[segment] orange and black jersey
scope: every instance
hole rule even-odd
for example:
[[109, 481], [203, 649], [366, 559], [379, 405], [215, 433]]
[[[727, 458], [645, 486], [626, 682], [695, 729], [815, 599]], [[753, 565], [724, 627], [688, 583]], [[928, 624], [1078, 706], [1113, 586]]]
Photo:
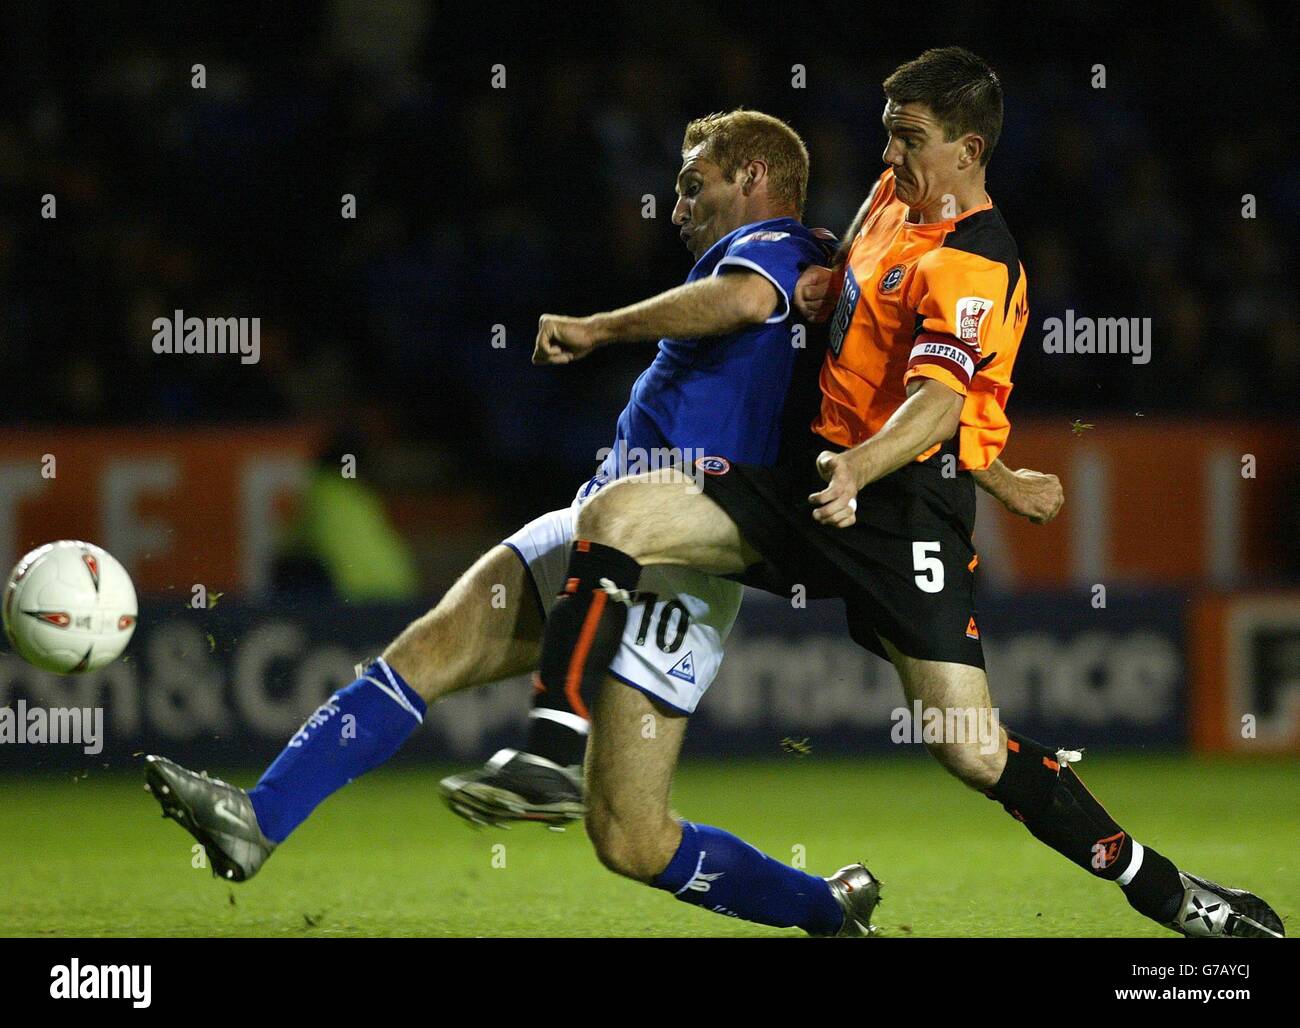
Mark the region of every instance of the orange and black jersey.
[[[1011, 428], [1004, 409], [1012, 387], [1011, 372], [1028, 316], [1026, 281], [1016, 245], [999, 211], [989, 201], [948, 220], [925, 224], [908, 223], [909, 208], [896, 197], [892, 168], [882, 173], [864, 223], [849, 252], [839, 302], [829, 325], [829, 348], [819, 376], [823, 404], [812, 430], [834, 443], [850, 448], [875, 434], [905, 400], [907, 383], [918, 376], [935, 379], [965, 396], [960, 422], [959, 458], [962, 469], [983, 470], [1000, 454]], [[917, 458], [929, 458], [938, 445]]]

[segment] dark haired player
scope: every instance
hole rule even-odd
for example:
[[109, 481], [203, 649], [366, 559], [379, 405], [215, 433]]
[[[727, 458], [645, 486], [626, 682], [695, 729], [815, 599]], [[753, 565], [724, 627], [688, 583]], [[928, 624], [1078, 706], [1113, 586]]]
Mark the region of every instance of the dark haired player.
[[[985, 170], [1003, 121], [1001, 83], [974, 54], [954, 47], [927, 51], [885, 79], [886, 167], [847, 238], [835, 268], [805, 271], [795, 298], [813, 318], [833, 304], [829, 349], [820, 376], [823, 407], [800, 453], [787, 453], [771, 468], [723, 460], [704, 480], [704, 495], [687, 495], [673, 483], [617, 482], [581, 510], [565, 590], [546, 624], [539, 676], [548, 690], [576, 682], [595, 693], [628, 614], [621, 599], [636, 589], [644, 566], [683, 565], [744, 579], [785, 596], [794, 584], [844, 599], [853, 640], [894, 662], [909, 702], [967, 712], [995, 725], [975, 612], [974, 473], [991, 465], [1010, 432], [1005, 410], [1014, 359], [1027, 321], [1026, 284], [1013, 238], [985, 190]], [[666, 802], [677, 749], [619, 762], [640, 717], [657, 710], [647, 698], [605, 685], [600, 693], [588, 756], [588, 829], [606, 865], [707, 908], [767, 924], [796, 924], [814, 932], [824, 891], [718, 828], [675, 821]], [[992, 753], [971, 737], [930, 744], [931, 753], [958, 779], [999, 802], [1037, 838], [1095, 876], [1116, 883], [1135, 910], [1187, 936], [1282, 937], [1282, 921], [1259, 897], [1189, 875], [1117, 824], [1069, 766], [1080, 758], [1000, 727]], [[685, 718], [676, 718], [669, 729], [680, 740]]]

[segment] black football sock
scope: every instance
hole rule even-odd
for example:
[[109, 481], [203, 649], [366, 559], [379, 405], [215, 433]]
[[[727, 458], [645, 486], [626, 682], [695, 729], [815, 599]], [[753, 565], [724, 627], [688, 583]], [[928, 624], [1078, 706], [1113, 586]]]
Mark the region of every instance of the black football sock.
[[579, 721], [589, 720], [588, 704], [593, 701], [620, 645], [630, 606], [641, 572], [641, 564], [618, 549], [585, 540], [576, 540], [572, 549], [563, 591], [546, 620], [537, 679], [542, 689], [535, 695], [529, 733], [528, 751], [566, 765], [582, 762], [586, 735], [575, 730]]
[[562, 766], [569, 767], [583, 763], [588, 732], [588, 721], [586, 717], [566, 710], [559, 710], [547, 705], [548, 694], [540, 689], [534, 695], [528, 726], [526, 749], [528, 753], [550, 760]]
[[1175, 919], [1184, 891], [1175, 865], [1152, 848], [1142, 846], [1118, 825], [1057, 752], [1008, 729], [1007, 763], [999, 782], [985, 794], [998, 801], [1037, 838], [1097, 877], [1119, 883], [1131, 907], [1163, 924]]

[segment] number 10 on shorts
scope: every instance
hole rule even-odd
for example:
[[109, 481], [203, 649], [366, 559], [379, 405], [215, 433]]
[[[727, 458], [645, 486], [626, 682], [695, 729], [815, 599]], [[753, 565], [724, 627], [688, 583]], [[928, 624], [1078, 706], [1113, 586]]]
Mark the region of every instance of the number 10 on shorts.
[[[655, 640], [660, 650], [665, 653], [675, 653], [681, 646], [686, 637], [690, 622], [689, 613], [679, 600], [673, 598], [663, 608], [659, 615]], [[638, 631], [635, 645], [644, 646], [652, 626], [659, 597], [656, 593], [637, 591], [634, 595], [634, 602], [645, 604]]]

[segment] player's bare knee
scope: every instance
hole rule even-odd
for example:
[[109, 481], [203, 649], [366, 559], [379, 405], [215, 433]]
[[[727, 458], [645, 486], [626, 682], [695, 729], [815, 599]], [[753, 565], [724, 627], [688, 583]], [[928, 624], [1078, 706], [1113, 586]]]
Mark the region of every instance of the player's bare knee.
[[628, 495], [629, 483], [617, 482], [602, 490], [580, 509], [576, 524], [576, 535], [580, 538], [618, 549], [634, 557], [638, 557], [638, 542], [635, 531], [636, 521], [631, 512], [636, 495]]
[[671, 851], [667, 852], [665, 835], [660, 826], [647, 823], [642, 819], [622, 817], [610, 808], [589, 802], [585, 823], [586, 830], [599, 860], [608, 870], [625, 877], [643, 882], [650, 882], [666, 867], [673, 855]]
[[636, 836], [607, 809], [589, 806], [584, 822], [587, 834], [602, 865], [614, 873], [631, 878], [636, 878]]
[[608, 545], [613, 545], [609, 540], [609, 534], [617, 520], [603, 490], [581, 507], [578, 513], [575, 524], [575, 537]]
[[928, 750], [948, 772], [968, 786], [982, 791], [996, 785], [1000, 773], [998, 750], [983, 752], [988, 748], [975, 741], [957, 743], [945, 741], [927, 744]]

